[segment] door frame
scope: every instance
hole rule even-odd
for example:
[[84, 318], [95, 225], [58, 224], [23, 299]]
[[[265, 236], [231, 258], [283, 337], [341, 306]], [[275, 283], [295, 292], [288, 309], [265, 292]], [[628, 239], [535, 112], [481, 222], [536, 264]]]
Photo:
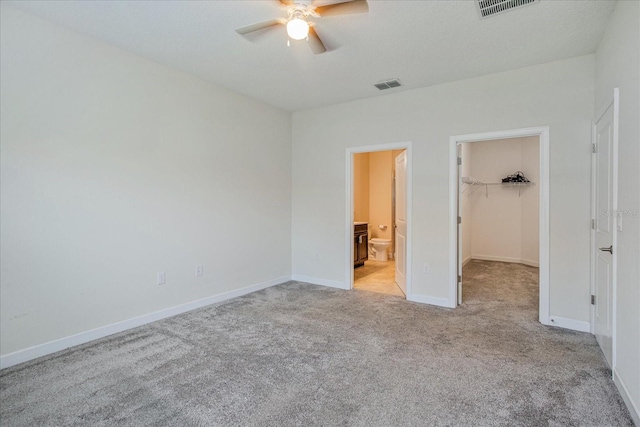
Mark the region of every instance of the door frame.
[[373, 145], [350, 147], [346, 148], [346, 156], [345, 195], [346, 199], [345, 224], [345, 247], [348, 249], [345, 257], [346, 262], [345, 275], [345, 282], [347, 289], [353, 289], [354, 276], [353, 261], [354, 246], [353, 231], [354, 215], [353, 211], [354, 187], [353, 166], [354, 154], [361, 153], [386, 151], [397, 150], [405, 150], [407, 155], [406, 182], [406, 209], [407, 223], [406, 250], [405, 254], [406, 258], [406, 269], [405, 273], [406, 283], [406, 300], [412, 300], [412, 144], [410, 140], [406, 142], [386, 143]]
[[[612, 329], [612, 341], [611, 368], [612, 376], [615, 371], [616, 363], [616, 340], [617, 290], [617, 248], [619, 219], [618, 204], [618, 173], [619, 161], [618, 157], [619, 97], [619, 88], [614, 88], [612, 98], [599, 110], [592, 123], [592, 144], [596, 144], [596, 124], [613, 105], [612, 140], [612, 215], [612, 244], [614, 251], [612, 258], [612, 297], [611, 301]], [[596, 231], [592, 224], [590, 231], [590, 292], [592, 296], [596, 294], [595, 267], [597, 251]], [[591, 155], [591, 220], [598, 220], [596, 209], [596, 181], [595, 176], [596, 156]], [[595, 305], [590, 304], [590, 333], [595, 335]]]
[[550, 231], [549, 226], [549, 126], [544, 126], [462, 135], [450, 136], [449, 168], [450, 210], [449, 231], [450, 239], [449, 243], [450, 277], [448, 300], [451, 307], [457, 307], [458, 277], [458, 225], [457, 221], [458, 211], [458, 194], [459, 188], [458, 177], [457, 148], [460, 143], [506, 139], [535, 136], [539, 137], [540, 171], [539, 195], [540, 199], [539, 206], [539, 322], [546, 325], [554, 325], [550, 315], [550, 299], [549, 262], [550, 257], [549, 244]]

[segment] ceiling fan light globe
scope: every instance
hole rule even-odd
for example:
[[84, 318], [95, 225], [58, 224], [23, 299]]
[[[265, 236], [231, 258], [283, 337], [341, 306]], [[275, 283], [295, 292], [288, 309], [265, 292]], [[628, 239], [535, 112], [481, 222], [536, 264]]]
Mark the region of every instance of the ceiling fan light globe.
[[292, 39], [296, 40], [300, 40], [304, 39], [308, 36], [309, 30], [309, 26], [308, 22], [304, 20], [299, 18], [295, 18], [287, 22], [287, 30], [288, 36]]

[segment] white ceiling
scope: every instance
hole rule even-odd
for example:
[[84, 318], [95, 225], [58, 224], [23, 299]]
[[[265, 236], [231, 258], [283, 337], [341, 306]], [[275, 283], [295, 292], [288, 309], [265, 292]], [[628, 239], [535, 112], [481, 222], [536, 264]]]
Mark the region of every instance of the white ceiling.
[[[240, 36], [234, 30], [245, 25], [287, 15], [277, 0], [193, 1], [57, 1], [21, 1], [2, 2], [95, 38], [288, 111], [296, 111], [499, 72], [595, 52], [616, 2], [609, 0], [546, 0], [482, 20], [472, 0], [427, 0], [395, 1], [369, 0], [369, 13], [318, 18], [316, 31], [331, 51], [314, 56], [304, 41], [287, 46], [286, 29], [280, 27], [249, 37]], [[387, 78], [399, 78], [405, 86], [380, 92], [372, 84]]]

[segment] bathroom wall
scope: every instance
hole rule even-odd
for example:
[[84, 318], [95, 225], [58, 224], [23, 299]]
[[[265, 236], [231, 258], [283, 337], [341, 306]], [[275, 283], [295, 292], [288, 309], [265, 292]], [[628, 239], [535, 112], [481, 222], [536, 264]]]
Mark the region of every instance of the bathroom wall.
[[354, 221], [359, 222], [369, 222], [369, 153], [356, 153], [353, 158], [354, 184], [353, 182], [354, 199], [354, 203], [353, 207], [354, 211]]
[[[377, 238], [392, 239], [392, 197], [393, 175], [393, 159], [391, 151], [382, 151], [369, 153], [369, 206], [370, 238]], [[385, 225], [386, 229], [382, 230], [377, 226]]]
[[537, 137], [530, 137], [463, 144], [463, 176], [469, 176], [486, 183], [500, 183], [502, 178], [517, 171], [523, 171], [525, 176], [535, 184], [527, 187], [479, 186], [470, 186], [464, 183], [461, 201], [463, 223], [467, 228], [463, 228], [463, 260], [471, 258], [524, 263], [537, 267], [539, 260], [539, 171], [539, 145]]
[[[396, 150], [354, 154], [353, 178], [354, 182], [354, 221], [363, 221], [369, 223], [369, 238], [378, 238], [393, 239], [392, 201], [393, 191], [394, 158], [404, 150]], [[382, 230], [377, 226], [386, 224], [386, 229]], [[392, 245], [389, 249], [390, 257], [393, 253]]]

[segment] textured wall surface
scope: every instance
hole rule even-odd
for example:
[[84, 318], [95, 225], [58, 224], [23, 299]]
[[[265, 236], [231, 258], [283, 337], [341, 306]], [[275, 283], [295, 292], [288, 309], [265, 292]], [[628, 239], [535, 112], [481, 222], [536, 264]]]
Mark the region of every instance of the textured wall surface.
[[[349, 147], [412, 141], [413, 193], [413, 290], [414, 294], [447, 299], [449, 286], [449, 137], [457, 135], [539, 126], [550, 126], [550, 252], [550, 315], [589, 322], [589, 270], [590, 142], [594, 92], [594, 56], [590, 55], [498, 74], [312, 110], [293, 113], [293, 205], [292, 246], [294, 274], [343, 283], [345, 279], [346, 248], [344, 244], [345, 204], [345, 149]], [[430, 274], [423, 274], [423, 263], [431, 264]]]

